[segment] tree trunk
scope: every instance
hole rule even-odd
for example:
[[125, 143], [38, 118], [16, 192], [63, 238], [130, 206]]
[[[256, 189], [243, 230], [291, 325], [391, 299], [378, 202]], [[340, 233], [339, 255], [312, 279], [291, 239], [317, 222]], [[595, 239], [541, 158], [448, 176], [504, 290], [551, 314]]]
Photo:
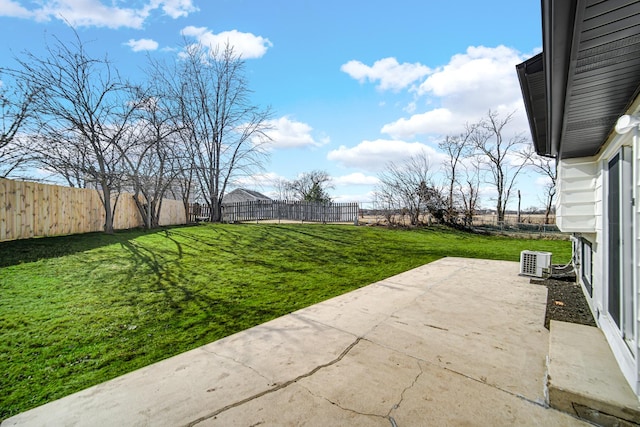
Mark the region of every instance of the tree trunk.
[[209, 218], [210, 222], [221, 222], [222, 218], [222, 214], [221, 201], [216, 198], [213, 198], [209, 204], [210, 209], [210, 213]]
[[105, 211], [105, 220], [104, 229], [105, 233], [109, 234], [113, 234], [114, 230], [113, 225], [114, 220], [112, 207], [111, 206], [111, 189], [106, 185], [102, 183], [103, 199], [103, 203]]
[[497, 222], [499, 223], [504, 221], [504, 211], [502, 207], [502, 199], [501, 194], [498, 195], [497, 204]]
[[[454, 212], [453, 202], [454, 192], [454, 188], [455, 180], [452, 178], [449, 189], [449, 199], [447, 217], [447, 222], [451, 224], [452, 223], [453, 223]], [[454, 177], [455, 175], [455, 168], [453, 172]]]
[[546, 225], [550, 224], [550, 223], [549, 219], [553, 204], [553, 196], [548, 197], [548, 201], [545, 212], [545, 217], [544, 222]]

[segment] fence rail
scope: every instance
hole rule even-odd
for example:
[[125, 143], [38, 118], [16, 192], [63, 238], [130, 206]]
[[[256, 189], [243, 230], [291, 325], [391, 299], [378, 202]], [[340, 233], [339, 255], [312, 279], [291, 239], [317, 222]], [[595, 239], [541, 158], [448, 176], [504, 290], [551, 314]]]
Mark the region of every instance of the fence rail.
[[222, 204], [223, 221], [228, 222], [271, 220], [297, 221], [304, 222], [353, 222], [357, 220], [359, 209], [358, 203], [325, 203], [294, 201], [286, 201], [269, 200], [265, 201], [251, 201]]
[[[25, 181], [17, 181], [0, 178], [0, 241], [22, 239], [36, 237], [84, 233], [104, 230], [105, 213], [97, 190], [73, 188]], [[131, 194], [124, 193], [120, 195], [114, 215], [114, 229], [126, 229], [142, 226], [143, 222]], [[164, 199], [160, 216], [160, 225], [186, 224], [185, 208], [181, 201]]]
[[561, 233], [556, 224], [540, 224], [509, 222], [496, 222], [492, 223], [488, 222], [482, 223], [483, 222], [477, 223], [474, 221], [472, 227], [477, 230], [494, 231], [518, 233], [528, 233], [551, 234], [557, 234]]
[[519, 219], [517, 215], [505, 215], [504, 221], [498, 221], [496, 215], [478, 215], [474, 217], [472, 227], [479, 230], [508, 232], [521, 233], [559, 234], [560, 230], [555, 223], [555, 214], [549, 217], [550, 224], [544, 224], [544, 214], [522, 214]]
[[211, 211], [209, 206], [205, 204], [193, 203], [189, 205], [189, 212], [188, 216], [189, 218], [189, 222], [192, 223], [202, 221], [207, 221], [210, 217], [210, 213]]

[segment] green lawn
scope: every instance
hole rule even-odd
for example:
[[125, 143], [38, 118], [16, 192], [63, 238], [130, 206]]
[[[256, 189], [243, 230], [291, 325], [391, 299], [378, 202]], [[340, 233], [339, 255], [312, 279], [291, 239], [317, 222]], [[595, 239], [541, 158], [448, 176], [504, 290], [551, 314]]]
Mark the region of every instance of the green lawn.
[[0, 243], [0, 420], [17, 413], [301, 308], [446, 256], [485, 258], [518, 261], [522, 249], [552, 251], [554, 263], [566, 263], [570, 257], [570, 242], [554, 240], [529, 240], [473, 235], [441, 228], [418, 230], [393, 230], [384, 228], [322, 225], [203, 225], [165, 229], [151, 232], [137, 231], [118, 232], [114, 235], [91, 234]]

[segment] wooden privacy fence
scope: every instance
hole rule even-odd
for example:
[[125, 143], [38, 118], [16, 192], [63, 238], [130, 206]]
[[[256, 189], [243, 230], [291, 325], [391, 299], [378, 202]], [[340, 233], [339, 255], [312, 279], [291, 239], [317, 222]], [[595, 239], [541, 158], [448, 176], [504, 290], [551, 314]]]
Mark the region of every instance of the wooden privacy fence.
[[[97, 190], [72, 188], [24, 181], [16, 181], [0, 178], [0, 241], [22, 239], [34, 237], [84, 233], [104, 230], [105, 213]], [[114, 215], [114, 229], [124, 229], [138, 227], [144, 224], [131, 194], [124, 193], [120, 195]], [[186, 224], [186, 214], [182, 201], [164, 199], [160, 216], [160, 225]]]
[[357, 203], [329, 203], [265, 200], [267, 201], [251, 201], [222, 204], [223, 222], [271, 220], [279, 220], [309, 222], [352, 222], [357, 221], [359, 208]]

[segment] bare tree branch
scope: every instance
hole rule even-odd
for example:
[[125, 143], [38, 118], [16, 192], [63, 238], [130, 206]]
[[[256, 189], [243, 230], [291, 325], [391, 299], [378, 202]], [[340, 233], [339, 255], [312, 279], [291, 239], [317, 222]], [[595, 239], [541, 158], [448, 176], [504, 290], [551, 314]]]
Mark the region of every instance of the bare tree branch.
[[113, 213], [116, 207], [125, 170], [123, 161], [126, 153], [121, 144], [132, 114], [136, 107], [132, 102], [134, 98], [129, 86], [120, 77], [108, 59], [96, 59], [89, 54], [78, 34], [74, 32], [75, 41], [68, 43], [54, 37], [54, 44], [46, 46], [46, 53], [42, 56], [27, 52], [22, 59], [17, 59], [19, 69], [10, 71], [13, 77], [34, 90], [33, 106], [40, 137], [32, 139], [33, 146], [42, 166], [63, 175], [71, 185], [92, 186], [98, 189], [105, 212], [105, 232], [113, 232]]
[[530, 152], [526, 152], [522, 155], [528, 155], [530, 159], [530, 163], [536, 171], [544, 177], [549, 179], [544, 186], [545, 224], [550, 224], [550, 216], [552, 212], [554, 199], [556, 195], [557, 169], [557, 164], [555, 159], [536, 155]]
[[447, 162], [444, 166], [448, 189], [446, 221], [450, 223], [455, 222], [456, 212], [455, 189], [459, 184], [459, 170], [463, 160], [471, 155], [473, 150], [470, 139], [476, 130], [477, 125], [472, 125], [466, 124], [464, 132], [459, 135], [453, 136], [446, 136], [445, 140], [439, 143], [439, 147], [447, 156]]
[[29, 151], [22, 138], [18, 137], [20, 131], [24, 128], [31, 116], [33, 103], [34, 93], [33, 89], [26, 85], [22, 81], [18, 81], [11, 87], [8, 86], [9, 83], [0, 79], [0, 177], [8, 177], [31, 158]]
[[507, 139], [505, 127], [512, 121], [515, 112], [512, 112], [502, 119], [498, 113], [490, 110], [485, 118], [479, 122], [471, 138], [476, 149], [481, 155], [482, 162], [486, 166], [491, 178], [490, 183], [495, 186], [497, 195], [496, 206], [498, 221], [503, 221], [507, 205], [517, 178], [521, 171], [528, 163], [528, 158], [519, 157], [515, 155], [526, 142], [526, 138], [521, 134], [517, 134]]
[[[384, 170], [378, 177], [380, 182], [376, 190], [376, 198], [383, 203], [383, 208], [388, 211], [398, 211], [408, 213], [411, 225], [419, 225], [421, 214], [430, 213], [439, 221], [444, 220], [445, 202], [439, 189], [432, 184], [432, 174], [428, 156], [424, 150], [421, 154], [413, 156], [399, 164], [389, 162]], [[387, 216], [387, 220], [391, 220], [391, 216]]]
[[197, 45], [187, 45], [182, 58], [173, 68], [154, 63], [155, 75], [166, 83], [167, 95], [175, 101], [179, 111], [182, 131], [180, 135], [186, 151], [192, 160], [194, 175], [198, 182], [201, 193], [211, 212], [210, 221], [221, 221], [221, 206], [223, 197], [229, 183], [240, 176], [253, 174], [261, 169], [267, 154], [262, 145], [268, 140], [266, 132], [271, 114], [270, 109], [262, 110], [250, 103], [249, 97], [250, 93], [244, 75], [244, 63], [228, 44], [224, 50], [209, 50]]
[[319, 202], [331, 202], [332, 199], [327, 190], [333, 187], [330, 176], [326, 171], [318, 170], [314, 170], [310, 172], [303, 173], [299, 178], [288, 183], [287, 188], [288, 192], [293, 194], [297, 200]]

